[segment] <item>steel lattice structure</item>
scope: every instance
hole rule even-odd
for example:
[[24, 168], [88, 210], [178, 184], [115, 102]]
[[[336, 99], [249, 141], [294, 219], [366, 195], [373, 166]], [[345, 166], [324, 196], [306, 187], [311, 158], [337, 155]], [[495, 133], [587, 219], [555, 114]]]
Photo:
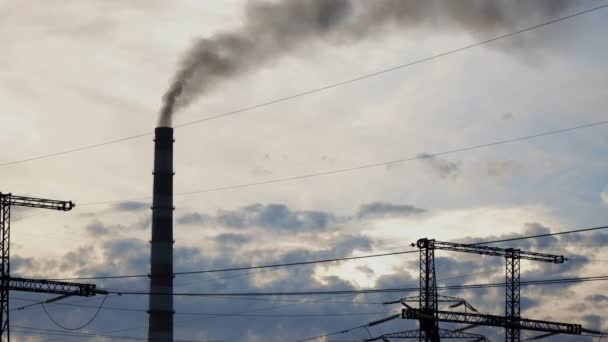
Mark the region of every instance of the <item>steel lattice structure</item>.
[[15, 196], [11, 194], [0, 193], [0, 252], [1, 256], [0, 269], [0, 340], [8, 342], [10, 340], [9, 319], [9, 290], [55, 294], [67, 296], [93, 296], [97, 293], [95, 285], [91, 284], [82, 284], [62, 282], [39, 279], [13, 278], [10, 275], [10, 229], [11, 207], [15, 206], [62, 211], [70, 211], [75, 205], [70, 201], [62, 201], [21, 196]]
[[[505, 317], [513, 322], [516, 323], [521, 319], [521, 315], [520, 276], [520, 270], [521, 250], [508, 249], [505, 257], [506, 263], [505, 278], [506, 282], [505, 301]], [[521, 340], [521, 331], [515, 323], [514, 325], [510, 327], [505, 327], [505, 340], [508, 342], [516, 342]]]
[[[419, 303], [419, 309], [429, 315], [434, 316], [438, 309], [438, 299], [434, 255], [435, 248], [434, 245], [435, 240], [419, 240], [417, 244], [420, 250], [420, 275], [419, 282], [420, 286]], [[424, 332], [424, 336], [420, 335], [419, 338], [420, 341], [429, 341], [434, 342], [439, 341], [439, 331], [437, 317], [430, 319], [420, 320], [420, 330]]]
[[509, 317], [485, 314], [444, 311], [437, 311], [434, 316], [430, 316], [421, 310], [412, 308], [407, 308], [402, 310], [402, 319], [430, 319], [437, 317], [438, 321], [446, 322], [470, 324], [480, 326], [488, 326], [510, 328], [521, 329], [535, 331], [575, 335], [580, 335], [583, 330], [581, 324], [575, 324], [519, 318], [516, 322]]
[[[505, 342], [520, 342], [520, 329], [517, 323], [521, 319], [520, 310], [520, 263], [521, 259], [558, 264], [562, 263], [566, 260], [564, 256], [533, 252], [510, 248], [505, 248], [448, 242], [444, 242], [425, 238], [417, 241], [416, 246], [420, 249], [421, 277], [421, 289], [423, 285], [422, 280], [422, 274], [423, 268], [434, 270], [434, 265], [430, 265], [429, 262], [434, 262], [434, 254], [427, 250], [434, 249], [484, 255], [505, 257], [506, 263], [506, 267], [505, 280], [506, 284], [505, 301], [505, 318], [514, 323], [506, 326], [505, 327]], [[427, 284], [434, 288], [437, 284], [431, 283]], [[433, 255], [433, 260], [429, 260], [429, 255]], [[425, 289], [427, 293], [433, 289]], [[423, 260], [427, 263], [423, 266]]]
[[[430, 338], [424, 331], [417, 329], [415, 330], [405, 331], [401, 332], [385, 334], [381, 336], [374, 338], [363, 340], [367, 342], [376, 341], [390, 342], [390, 339], [417, 339], [422, 340]], [[481, 335], [462, 332], [450, 330], [442, 329], [437, 329], [438, 337], [446, 339], [455, 339], [466, 340], [472, 342], [491, 342], [487, 338]]]
[[[450, 307], [464, 306], [466, 310], [470, 310], [476, 312], [478, 311], [464, 299], [462, 298], [450, 296], [438, 295], [437, 294], [435, 302], [438, 304], [441, 303], [454, 303]], [[400, 299], [396, 301], [384, 302], [383, 304], [387, 305], [392, 304], [401, 304], [407, 307], [411, 307], [407, 303], [414, 303], [418, 304], [422, 301], [420, 296], [410, 296], [406, 297]]]

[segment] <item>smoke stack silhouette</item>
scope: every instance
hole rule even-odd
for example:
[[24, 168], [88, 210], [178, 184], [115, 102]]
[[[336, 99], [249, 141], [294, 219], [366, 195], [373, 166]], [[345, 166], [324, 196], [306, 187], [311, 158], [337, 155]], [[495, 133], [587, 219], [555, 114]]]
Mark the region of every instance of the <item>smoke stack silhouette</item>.
[[245, 7], [243, 24], [240, 28], [199, 39], [184, 55], [170, 87], [164, 96], [159, 122], [160, 127], [170, 127], [174, 112], [192, 103], [195, 99], [224, 81], [255, 69], [304, 46], [309, 47], [318, 40], [329, 40], [337, 44], [347, 44], [373, 36], [383, 36], [389, 27], [404, 30], [427, 26], [437, 30], [464, 31], [474, 35], [486, 35], [505, 29], [514, 28], [515, 22], [525, 22], [536, 19], [545, 20], [563, 11], [571, 3], [567, 0], [472, 0], [465, 2], [446, 0], [283, 0], [279, 1], [249, 1]]
[[148, 340], [153, 341], [173, 341], [173, 275], [173, 174], [173, 128], [167, 127], [160, 127], [155, 129], [155, 145], [152, 221], [150, 284], [149, 309]]

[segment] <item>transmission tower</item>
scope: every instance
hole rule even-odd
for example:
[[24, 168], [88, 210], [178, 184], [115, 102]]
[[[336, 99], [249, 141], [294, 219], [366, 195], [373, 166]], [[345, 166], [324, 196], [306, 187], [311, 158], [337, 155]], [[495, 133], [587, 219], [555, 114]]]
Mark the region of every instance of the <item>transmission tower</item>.
[[[470, 325], [459, 329], [451, 330], [437, 328], [431, 335], [421, 328], [413, 330], [399, 332], [387, 334], [365, 340], [366, 341], [377, 341], [381, 340], [386, 342], [390, 342], [390, 339], [397, 339], [412, 338], [421, 341], [439, 341], [441, 338], [446, 339], [456, 339], [479, 342], [482, 341], [490, 341], [482, 335], [465, 333], [463, 332], [476, 326]], [[464, 307], [465, 312], [469, 311], [478, 312], [478, 310], [462, 298], [448, 296], [436, 295], [434, 298], [434, 306], [438, 308], [438, 303], [450, 304], [449, 308]], [[427, 302], [421, 299], [421, 295], [402, 298], [400, 300], [385, 302], [382, 304], [401, 304], [407, 308], [413, 308], [408, 304], [416, 304], [420, 307], [421, 303]], [[369, 323], [369, 327], [381, 324], [401, 317], [401, 314], [397, 314]]]
[[428, 339], [437, 337], [447, 339], [465, 340], [469, 342], [491, 342], [485, 336], [452, 330], [440, 329], [437, 330], [437, 334], [432, 337], [425, 332], [419, 329], [407, 331], [402, 332], [385, 334], [381, 336], [364, 340], [365, 342], [377, 341], [390, 342], [390, 339], [416, 339], [424, 341]]
[[[505, 329], [505, 341], [510, 342], [520, 342], [520, 330], [529, 330], [543, 332], [550, 334], [564, 334], [579, 335], [583, 332], [589, 331], [578, 324], [574, 324], [526, 319], [520, 317], [520, 260], [522, 259], [559, 264], [567, 260], [562, 256], [523, 251], [518, 249], [493, 247], [437, 241], [430, 239], [419, 239], [415, 245], [420, 249], [420, 272], [421, 276], [420, 285], [421, 306], [417, 309], [409, 307], [402, 310], [402, 319], [418, 319], [421, 328], [425, 333], [425, 341], [439, 341], [436, 329], [438, 322], [464, 323], [473, 326], [488, 326], [501, 327]], [[434, 254], [435, 249], [484, 255], [501, 256], [506, 259], [506, 287], [505, 316], [490, 315], [475, 313], [445, 311], [437, 310], [436, 298], [437, 294], [435, 277]], [[429, 296], [435, 299], [435, 303], [430, 303]]]
[[93, 296], [104, 293], [106, 291], [99, 291], [94, 284], [84, 284], [63, 282], [38, 279], [14, 278], [10, 276], [10, 233], [11, 207], [15, 206], [63, 211], [70, 211], [75, 205], [70, 201], [61, 201], [20, 196], [15, 196], [11, 194], [0, 193], [0, 251], [1, 255], [0, 270], [0, 340], [10, 342], [9, 317], [9, 291], [19, 291], [54, 294], [61, 295], [60, 298], [71, 296], [82, 296], [86, 297]]

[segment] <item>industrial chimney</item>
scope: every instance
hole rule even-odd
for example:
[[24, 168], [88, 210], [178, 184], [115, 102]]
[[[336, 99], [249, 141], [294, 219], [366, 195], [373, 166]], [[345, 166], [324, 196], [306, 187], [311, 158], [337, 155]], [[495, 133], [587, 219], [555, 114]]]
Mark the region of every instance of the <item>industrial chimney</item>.
[[157, 127], [155, 131], [154, 179], [153, 190], [152, 221], [151, 256], [150, 289], [149, 304], [148, 341], [173, 341], [173, 269], [173, 174], [173, 127]]

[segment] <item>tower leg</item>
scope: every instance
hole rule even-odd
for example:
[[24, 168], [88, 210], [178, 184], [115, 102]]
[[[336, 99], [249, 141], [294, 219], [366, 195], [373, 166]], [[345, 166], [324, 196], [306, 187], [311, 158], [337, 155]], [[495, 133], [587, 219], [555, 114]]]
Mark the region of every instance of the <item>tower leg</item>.
[[440, 341], [437, 317], [437, 295], [435, 266], [434, 259], [434, 240], [420, 239], [417, 244], [420, 250], [420, 287], [419, 306], [420, 310], [426, 314], [434, 317], [434, 319], [424, 319], [419, 321], [420, 329], [424, 334], [420, 334], [419, 341], [432, 342], [436, 342]]
[[7, 342], [10, 340], [9, 325], [9, 293], [10, 271], [10, 217], [11, 211], [10, 198], [11, 194], [0, 194], [0, 252], [1, 256], [0, 267], [0, 340]]
[[[506, 291], [505, 314], [508, 320], [514, 324], [518, 323], [521, 317], [520, 312], [520, 250], [511, 249], [506, 257]], [[505, 330], [505, 342], [520, 342], [520, 329], [515, 327], [507, 327]]]

